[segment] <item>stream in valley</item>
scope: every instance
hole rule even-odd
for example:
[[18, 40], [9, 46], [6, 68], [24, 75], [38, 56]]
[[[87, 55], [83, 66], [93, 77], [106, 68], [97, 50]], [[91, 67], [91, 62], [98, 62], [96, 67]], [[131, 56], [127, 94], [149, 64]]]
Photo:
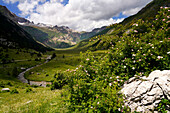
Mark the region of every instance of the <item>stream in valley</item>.
[[42, 65], [49, 62], [51, 60], [51, 56], [52, 55], [48, 56], [46, 60], [43, 64], [37, 65], [27, 69], [19, 74], [17, 78], [21, 81], [21, 82], [26, 83], [30, 85], [35, 85], [39, 86], [46, 87], [47, 84], [50, 84], [51, 86], [51, 82], [41, 81], [31, 81], [27, 80], [24, 76], [24, 74], [34, 68]]

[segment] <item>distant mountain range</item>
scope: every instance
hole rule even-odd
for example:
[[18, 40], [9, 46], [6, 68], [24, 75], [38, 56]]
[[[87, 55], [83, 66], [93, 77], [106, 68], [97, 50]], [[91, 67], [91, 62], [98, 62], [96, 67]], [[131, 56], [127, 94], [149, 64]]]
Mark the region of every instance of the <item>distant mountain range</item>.
[[100, 32], [106, 28], [106, 27], [99, 28], [95, 29], [90, 32], [78, 32], [73, 30], [66, 26], [54, 26], [41, 23], [35, 24], [24, 18], [19, 17], [17, 16], [6, 8], [5, 6], [0, 6], [0, 12], [7, 17], [14, 21], [15, 23], [19, 25], [33, 37], [38, 41], [48, 46], [55, 48], [67, 48], [72, 46], [84, 39], [87, 39]]

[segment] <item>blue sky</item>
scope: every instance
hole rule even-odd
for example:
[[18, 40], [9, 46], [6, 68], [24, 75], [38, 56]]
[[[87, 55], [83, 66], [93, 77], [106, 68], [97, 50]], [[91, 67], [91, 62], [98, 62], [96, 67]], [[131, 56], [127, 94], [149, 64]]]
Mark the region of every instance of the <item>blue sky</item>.
[[20, 15], [18, 14], [22, 12], [17, 8], [18, 3], [10, 4], [5, 3], [2, 1], [0, 1], [0, 5], [6, 6], [8, 9], [17, 15]]
[[[19, 2], [11, 3], [10, 4], [6, 3], [1, 0], [0, 1], [0, 5], [5, 6], [12, 12], [16, 14], [17, 16], [21, 16], [19, 14], [22, 12], [18, 9], [17, 5], [18, 7]], [[61, 3], [64, 5], [68, 4], [69, 0], [65, 0]], [[45, 1], [49, 1], [51, 0], [47, 0]], [[42, 4], [40, 3], [39, 3], [40, 5]], [[24, 17], [24, 16], [23, 15], [23, 17]]]
[[[0, 1], [0, 5], [6, 6], [7, 8], [18, 16], [20, 16], [22, 15], [18, 15], [22, 12], [18, 9], [17, 5], [18, 7], [19, 2], [14, 3], [12, 4], [13, 3], [7, 4], [9, 3], [5, 3], [2, 1]], [[114, 19], [127, 18], [128, 16], [122, 14], [122, 12], [119, 12], [121, 13], [117, 16], [113, 16], [112, 18]], [[70, 0], [63, 0], [65, 1], [61, 2], [63, 5], [67, 5], [69, 1]], [[24, 17], [24, 16], [21, 17], [27, 18], [27, 16]], [[45, 1], [49, 1], [51, 0], [47, 0]], [[42, 4], [40, 3], [39, 3], [40, 5]]]
[[40, 23], [63, 26], [61, 25], [67, 26], [75, 30], [80, 31], [91, 31], [92, 29], [101, 27], [120, 22], [125, 18], [134, 14], [135, 14], [142, 8], [147, 4], [153, 0], [118, 0], [120, 1], [112, 0], [60, 0], [0, 0], [0, 5], [6, 6], [7, 8], [18, 16], [23, 17], [27, 19], [36, 23]]

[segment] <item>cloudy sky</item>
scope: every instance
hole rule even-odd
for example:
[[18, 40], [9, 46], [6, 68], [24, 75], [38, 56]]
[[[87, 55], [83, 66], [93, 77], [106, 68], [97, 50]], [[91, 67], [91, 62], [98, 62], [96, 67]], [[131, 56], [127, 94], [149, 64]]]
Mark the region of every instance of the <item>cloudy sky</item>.
[[78, 31], [90, 31], [95, 28], [98, 28], [103, 26], [112, 24], [118, 22], [120, 22], [125, 18], [136, 13], [147, 4], [153, 0], [0, 0], [0, 5], [5, 5], [10, 10], [19, 16], [29, 19], [30, 21], [34, 21], [34, 23], [42, 23], [61, 26], [63, 25], [71, 28]]

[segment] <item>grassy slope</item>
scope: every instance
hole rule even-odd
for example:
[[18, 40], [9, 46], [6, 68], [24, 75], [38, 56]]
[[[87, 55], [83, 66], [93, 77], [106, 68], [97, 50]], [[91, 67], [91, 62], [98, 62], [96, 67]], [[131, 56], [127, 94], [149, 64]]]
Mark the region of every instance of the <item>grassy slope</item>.
[[[24, 88], [17, 88], [17, 89], [19, 92], [19, 94], [10, 94], [9, 92], [5, 93], [0, 93], [0, 112], [2, 113], [7, 112], [28, 113], [37, 113], [35, 112], [44, 113], [51, 113], [58, 112], [63, 113], [67, 111], [67, 107], [64, 103], [64, 98], [67, 98], [65, 97], [61, 97], [62, 93], [63, 95], [64, 90], [58, 90], [52, 91], [48, 89], [50, 88], [33, 88], [33, 91], [31, 92], [26, 93], [26, 87], [22, 87]], [[10, 89], [15, 89], [15, 87], [10, 87]]]
[[[40, 58], [43, 60], [39, 61], [35, 61], [36, 58], [38, 58], [37, 55], [39, 53], [34, 50], [27, 50], [27, 51], [24, 49], [9, 49], [7, 50], [2, 50], [0, 53], [0, 80], [11, 80], [18, 82], [17, 78], [16, 80], [16, 75], [14, 74], [17, 74], [21, 72], [22, 72], [21, 67], [28, 68], [36, 65], [39, 64], [43, 63], [46, 60], [44, 60], [47, 56], [48, 55], [44, 55]], [[7, 61], [13, 59], [14, 59], [14, 62], [13, 62], [2, 64], [2, 62], [1, 62], [4, 57]], [[8, 57], [6, 57], [4, 56], [8, 55]], [[29, 53], [33, 53], [32, 55]], [[16, 68], [18, 69], [15, 69]]]
[[[63, 92], [67, 92], [65, 90], [61, 90], [51, 91], [50, 88], [42, 88], [40, 87], [36, 88], [32, 88], [33, 91], [26, 93], [26, 88], [27, 90], [28, 86], [29, 85], [21, 83], [16, 77], [17, 76], [13, 76], [13, 70], [16, 66], [17, 68], [18, 73], [23, 71], [19, 68], [23, 67], [27, 68], [44, 62], [44, 60], [38, 61], [34, 61], [34, 59], [38, 57], [37, 56], [36, 54], [32, 56], [29, 54], [31, 53], [23, 52], [26, 49], [21, 49], [18, 54], [16, 54], [18, 50], [14, 49], [8, 49], [8, 51], [4, 50], [3, 53], [8, 54], [9, 58], [13, 58], [16, 60], [22, 60], [14, 62], [16, 63], [0, 64], [0, 112], [2, 113], [7, 112], [7, 113], [11, 112], [28, 113], [32, 113], [39, 112], [43, 113], [44, 112], [46, 113], [63, 112], [67, 111], [67, 107], [64, 103], [64, 99], [66, 99], [69, 97], [61, 96]], [[19, 94], [10, 94], [10, 92], [1, 92], [2, 87], [8, 88], [12, 91], [13, 89], [17, 89], [19, 92]], [[47, 57], [47, 55], [44, 55], [41, 57], [42, 59]], [[37, 51], [31, 50], [28, 51], [31, 52], [35, 52]], [[32, 61], [25, 61], [25, 59], [28, 59]]]
[[[152, 21], [158, 12], [160, 8], [160, 6], [166, 6], [170, 4], [170, 2], [167, 0], [154, 0], [145, 7], [140, 11], [136, 14], [127, 18], [122, 22], [121, 23], [108, 26], [106, 29], [95, 35], [90, 39], [81, 41], [81, 42], [72, 48], [77, 49], [88, 50], [86, 49], [97, 50], [108, 49], [110, 47], [109, 44], [110, 43], [111, 39], [109, 39], [110, 41], [105, 41], [108, 40], [107, 37], [115, 37], [116, 35], [121, 36], [125, 33], [129, 31], [134, 23], [139, 19], [147, 20]], [[95, 41], [97, 40], [96, 39], [101, 41], [99, 42], [100, 41]]]
[[[80, 58], [79, 54], [67, 54], [69, 53], [57, 54], [56, 52], [56, 58], [46, 64], [43, 65], [35, 68], [29, 71], [25, 74], [25, 77], [30, 80], [39, 81], [52, 81], [54, 79], [54, 75], [58, 72], [62, 72], [67, 70], [68, 69], [75, 69], [76, 67], [80, 62]], [[31, 74], [31, 72], [34, 72], [34, 74]], [[64, 54], [64, 59], [63, 57]], [[37, 74], [38, 73], [40, 74]], [[47, 75], [49, 76], [46, 76]]]

